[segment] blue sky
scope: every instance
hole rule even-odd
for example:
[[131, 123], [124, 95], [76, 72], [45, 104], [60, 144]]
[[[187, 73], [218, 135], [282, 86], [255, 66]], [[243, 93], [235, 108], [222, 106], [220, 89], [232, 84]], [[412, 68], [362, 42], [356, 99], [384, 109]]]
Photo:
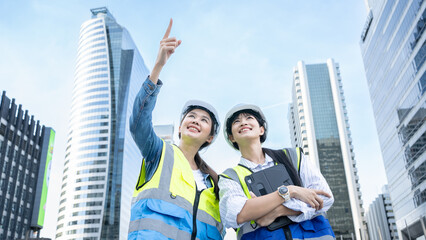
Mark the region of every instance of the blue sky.
[[[74, 70], [80, 25], [91, 16], [90, 8], [107, 6], [119, 24], [127, 28], [149, 68], [153, 66], [160, 42], [171, 16], [175, 20], [171, 34], [183, 42], [164, 69], [160, 77], [164, 82], [153, 117], [154, 124], [178, 123], [181, 108], [186, 100], [193, 98], [208, 101], [218, 109], [222, 121], [227, 111], [236, 104], [242, 102], [253, 103], [263, 108], [270, 125], [269, 137], [263, 146], [276, 148], [290, 146], [287, 112], [288, 104], [291, 100], [292, 69], [300, 59], [307, 64], [325, 62], [327, 58], [333, 58], [340, 66], [357, 164], [365, 208], [376, 197], [386, 180], [359, 44], [361, 33], [367, 13], [364, 1], [340, 1], [336, 0], [318, 1], [192, 1], [2, 1], [0, 1], [0, 90], [6, 90], [9, 97], [13, 98], [46, 126], [50, 126], [57, 130], [47, 213], [42, 236], [54, 238], [57, 213], [73, 84]], [[239, 154], [228, 146], [222, 136], [202, 155], [218, 172], [238, 163]]]

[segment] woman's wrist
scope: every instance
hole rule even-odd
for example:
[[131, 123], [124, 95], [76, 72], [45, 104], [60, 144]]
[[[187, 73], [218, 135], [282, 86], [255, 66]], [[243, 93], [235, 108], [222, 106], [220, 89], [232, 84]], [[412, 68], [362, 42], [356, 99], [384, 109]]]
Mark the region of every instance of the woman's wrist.
[[290, 198], [297, 198], [298, 193], [297, 188], [296, 186], [292, 185], [288, 186], [287, 187], [287, 188], [289, 191]]
[[157, 63], [152, 70], [150, 75], [149, 78], [154, 84], [157, 84], [159, 77], [161, 71], [163, 66], [159, 66]]

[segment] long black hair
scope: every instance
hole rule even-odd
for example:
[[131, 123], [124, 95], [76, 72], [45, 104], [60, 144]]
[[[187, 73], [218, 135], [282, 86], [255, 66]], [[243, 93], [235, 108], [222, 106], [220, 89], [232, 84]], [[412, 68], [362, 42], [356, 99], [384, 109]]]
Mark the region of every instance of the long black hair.
[[[201, 172], [209, 175], [213, 181], [214, 183], [214, 192], [217, 199], [219, 199], [218, 177], [218, 175], [201, 157], [199, 153], [200, 150], [208, 146], [210, 143], [206, 141], [206, 142], [202, 144], [200, 148], [194, 157], [194, 160], [197, 166], [200, 170]], [[188, 113], [194, 109], [200, 109], [206, 111], [209, 115], [212, 121], [212, 125], [211, 130], [209, 135], [214, 136], [219, 126], [219, 124], [213, 113], [211, 112], [207, 109], [203, 107], [199, 106], [190, 106], [184, 113], [180, 124], [182, 124], [183, 119], [185, 118]], [[181, 134], [179, 132], [179, 139], [181, 138]]]

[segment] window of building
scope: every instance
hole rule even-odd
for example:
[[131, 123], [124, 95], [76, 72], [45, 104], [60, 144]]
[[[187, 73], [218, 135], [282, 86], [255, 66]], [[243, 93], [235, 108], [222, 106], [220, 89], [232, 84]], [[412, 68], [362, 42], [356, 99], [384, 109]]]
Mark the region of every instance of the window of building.
[[103, 197], [103, 193], [101, 192], [97, 193], [92, 193], [77, 195], [74, 196], [74, 199], [87, 198], [92, 198]]
[[0, 135], [3, 135], [4, 137], [6, 130], [6, 125], [2, 123], [0, 125]]
[[413, 199], [416, 207], [417, 207], [424, 203], [425, 201], [426, 203], [426, 189], [425, 189], [422, 191], [419, 190], [421, 189], [417, 189], [414, 194], [414, 198]]
[[89, 173], [101, 173], [106, 171], [106, 169], [104, 168], [96, 168], [92, 169], [86, 169], [78, 171], [77, 170], [77, 175]]
[[100, 219], [86, 219], [85, 221], [84, 219], [84, 224], [95, 224], [100, 223]]
[[70, 226], [77, 225], [77, 221], [76, 220], [74, 221], [68, 222], [68, 226]]
[[77, 216], [92, 215], [97, 215], [101, 214], [101, 210], [89, 210], [85, 211], [73, 212], [72, 216]]
[[105, 180], [105, 176], [95, 176], [93, 177], [89, 177], [76, 179], [76, 183], [82, 182], [93, 181], [98, 181]]
[[100, 230], [97, 228], [85, 228], [84, 231], [84, 233], [96, 233]]
[[92, 206], [102, 206], [102, 201], [94, 201], [92, 202], [87, 202], [77, 203], [72, 206], [75, 208], [81, 207]]

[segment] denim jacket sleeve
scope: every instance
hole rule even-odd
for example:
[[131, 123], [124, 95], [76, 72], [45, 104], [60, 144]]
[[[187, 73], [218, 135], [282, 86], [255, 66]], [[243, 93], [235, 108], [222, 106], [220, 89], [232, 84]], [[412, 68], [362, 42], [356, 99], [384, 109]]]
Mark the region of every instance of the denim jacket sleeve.
[[158, 80], [157, 86], [147, 77], [135, 99], [131, 116], [129, 120], [130, 130], [133, 138], [141, 152], [145, 160], [147, 177], [147, 181], [151, 178], [157, 166], [161, 156], [161, 151], [163, 146], [163, 142], [155, 133], [152, 124], [152, 114], [157, 98], [157, 96], [162, 85], [161, 80]]

